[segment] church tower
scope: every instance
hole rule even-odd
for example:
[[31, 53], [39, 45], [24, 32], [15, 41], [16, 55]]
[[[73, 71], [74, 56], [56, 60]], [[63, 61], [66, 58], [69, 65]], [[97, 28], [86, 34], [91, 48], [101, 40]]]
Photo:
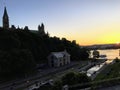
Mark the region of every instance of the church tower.
[[4, 7], [4, 11], [3, 18], [3, 28], [9, 28], [9, 17], [8, 16], [6, 7]]
[[41, 35], [45, 35], [44, 24], [42, 22], [41, 27], [39, 24], [38, 26], [38, 30]]

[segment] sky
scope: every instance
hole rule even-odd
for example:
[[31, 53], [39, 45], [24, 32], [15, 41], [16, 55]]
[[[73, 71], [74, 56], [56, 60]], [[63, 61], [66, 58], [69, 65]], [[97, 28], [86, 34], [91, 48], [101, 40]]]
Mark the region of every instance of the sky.
[[50, 36], [56, 36], [61, 38], [63, 37], [69, 40], [76, 40], [76, 41], [79, 45], [83, 45], [102, 44], [116, 43], [120, 42], [120, 0], [0, 0], [0, 26], [2, 26], [2, 19], [4, 8], [4, 6], [6, 6], [9, 17], [10, 25], [14, 25], [17, 27], [24, 27], [28, 25], [29, 29], [36, 30], [39, 24], [44, 23], [45, 27], [45, 31], [50, 33]]

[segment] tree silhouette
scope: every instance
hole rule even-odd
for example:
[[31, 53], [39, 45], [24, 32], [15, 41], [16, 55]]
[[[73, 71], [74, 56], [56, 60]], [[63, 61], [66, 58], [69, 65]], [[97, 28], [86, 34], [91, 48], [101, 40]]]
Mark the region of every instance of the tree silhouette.
[[[15, 29], [15, 30], [11, 28], [13, 30], [7, 30], [3, 28], [0, 28], [0, 69], [1, 75], [4, 74], [3, 76], [10, 74], [18, 75], [17, 69], [18, 70], [19, 70], [21, 74], [23, 74], [29, 72], [34, 68], [35, 68], [35, 64], [47, 63], [47, 56], [52, 52], [58, 51], [62, 51], [66, 49], [71, 56], [71, 61], [78, 60], [80, 60], [88, 58], [89, 54], [88, 55], [88, 50], [84, 48], [80, 48], [80, 46], [74, 41], [72, 42], [68, 40], [65, 38], [60, 39], [59, 37], [51, 37], [46, 34], [45, 35], [41, 35], [40, 36], [39, 31], [35, 33], [34, 33], [27, 28], [29, 27], [25, 27], [24, 30], [20, 29], [20, 28]], [[30, 67], [32, 68], [27, 68]], [[29, 67], [26, 67], [27, 66]]]

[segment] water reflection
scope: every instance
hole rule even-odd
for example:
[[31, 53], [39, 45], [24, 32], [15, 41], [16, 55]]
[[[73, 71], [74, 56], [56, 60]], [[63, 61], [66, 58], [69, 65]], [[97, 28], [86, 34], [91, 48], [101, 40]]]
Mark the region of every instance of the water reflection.
[[91, 68], [87, 71], [87, 76], [89, 77], [94, 74], [99, 72], [96, 71], [98, 71], [106, 64], [104, 63], [106, 62], [102, 63], [99, 65], [97, 65]]
[[[113, 60], [117, 57], [119, 60], [120, 58], [119, 53], [120, 55], [119, 51], [120, 51], [119, 49], [110, 49], [108, 50], [98, 50], [101, 56], [102, 55], [106, 55], [107, 61], [103, 63], [102, 63], [99, 65], [94, 66], [91, 68], [87, 70], [87, 76], [91, 77], [92, 78], [96, 78], [94, 77], [98, 74], [96, 73], [99, 73], [99, 71], [102, 67], [103, 68], [104, 65], [109, 64], [112, 62], [113, 62]], [[92, 52], [94, 51], [91, 51], [91, 58], [92, 56]]]
[[[119, 57], [120, 52], [119, 54], [120, 49], [109, 49], [107, 50], [98, 50], [100, 53], [100, 55], [106, 55], [108, 57], [105, 57], [109, 60], [112, 60], [116, 58], [117, 56], [119, 60], [120, 59], [120, 55]], [[91, 53], [93, 52], [92, 50]], [[91, 56], [92, 58], [92, 55]]]
[[108, 50], [100, 50], [98, 51], [102, 54], [106, 54], [107, 55], [107, 59], [115, 59], [116, 57], [120, 58], [119, 53], [119, 49], [112, 49]]

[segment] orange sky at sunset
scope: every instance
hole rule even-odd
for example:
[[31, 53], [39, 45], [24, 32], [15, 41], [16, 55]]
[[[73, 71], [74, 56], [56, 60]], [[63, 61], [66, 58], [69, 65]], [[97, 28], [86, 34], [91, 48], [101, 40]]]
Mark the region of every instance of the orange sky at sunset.
[[[83, 33], [85, 32], [79, 32], [79, 29], [78, 32], [74, 33], [74, 32], [70, 34], [69, 35], [68, 37], [66, 36], [69, 40], [73, 40], [73, 38], [78, 41], [76, 42], [79, 43], [81, 45], [85, 45], [100, 44], [109, 44], [116, 43], [120, 42], [120, 26], [118, 23], [115, 23], [107, 25], [105, 26], [106, 25], [102, 26], [92, 27], [94, 28], [90, 27], [92, 28], [85, 28], [82, 30], [89, 29], [89, 32]], [[93, 31], [92, 33], [90, 32]]]

